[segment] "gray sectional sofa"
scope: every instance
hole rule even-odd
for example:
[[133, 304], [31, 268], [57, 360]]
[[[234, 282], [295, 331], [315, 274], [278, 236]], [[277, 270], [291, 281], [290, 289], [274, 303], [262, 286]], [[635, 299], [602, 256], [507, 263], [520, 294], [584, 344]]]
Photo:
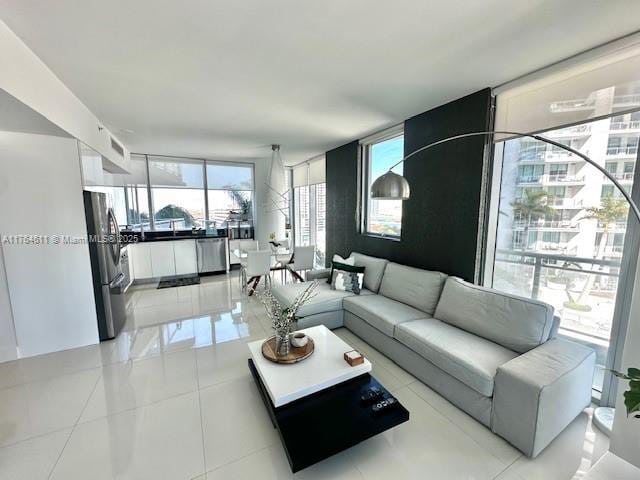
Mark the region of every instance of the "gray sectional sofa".
[[[358, 295], [332, 290], [326, 281], [320, 281], [317, 295], [299, 310], [299, 329], [321, 324], [331, 328], [345, 327], [390, 358], [396, 363], [530, 457], [535, 457], [590, 403], [595, 354], [591, 349], [556, 337], [559, 321], [550, 305], [478, 286], [439, 272], [422, 270], [390, 262], [384, 259], [353, 253], [356, 265], [365, 267], [363, 291]], [[274, 287], [273, 292], [281, 303], [288, 304], [307, 286], [304, 282]], [[329, 277], [328, 271], [312, 272], [308, 279]]]

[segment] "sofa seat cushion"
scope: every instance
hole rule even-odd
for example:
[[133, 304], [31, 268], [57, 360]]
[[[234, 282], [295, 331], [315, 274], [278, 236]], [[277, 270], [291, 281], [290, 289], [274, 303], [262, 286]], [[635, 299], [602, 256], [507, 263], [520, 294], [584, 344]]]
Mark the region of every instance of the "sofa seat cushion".
[[396, 327], [395, 338], [409, 348], [447, 373], [479, 393], [487, 397], [492, 397], [494, 388], [494, 378], [499, 367], [518, 356], [518, 354], [499, 345], [483, 338], [433, 318], [410, 321], [401, 324]]
[[429, 316], [433, 316], [440, 295], [447, 275], [439, 272], [420, 269], [406, 266], [391, 262], [386, 266], [380, 287], [379, 294], [406, 304], [423, 311]]
[[[298, 310], [298, 317], [305, 317], [311, 315], [333, 311], [343, 310], [343, 299], [354, 295], [353, 293], [334, 290], [326, 282], [320, 281], [316, 289], [316, 294], [305, 304]], [[310, 282], [300, 282], [273, 287], [272, 292], [283, 307], [285, 307], [292, 304], [297, 296], [303, 292]], [[369, 290], [362, 289], [359, 296], [367, 296], [374, 295]]]
[[393, 338], [395, 326], [401, 323], [420, 318], [428, 318], [428, 315], [421, 311], [407, 305], [385, 297], [381, 295], [370, 295], [365, 297], [359, 296], [353, 296], [345, 298], [343, 304], [344, 309], [359, 317], [375, 328]]
[[446, 282], [436, 308], [434, 317], [451, 325], [482, 337], [519, 353], [524, 353], [546, 342], [553, 328], [553, 307], [545, 303], [472, 284], [455, 277], [449, 277]]

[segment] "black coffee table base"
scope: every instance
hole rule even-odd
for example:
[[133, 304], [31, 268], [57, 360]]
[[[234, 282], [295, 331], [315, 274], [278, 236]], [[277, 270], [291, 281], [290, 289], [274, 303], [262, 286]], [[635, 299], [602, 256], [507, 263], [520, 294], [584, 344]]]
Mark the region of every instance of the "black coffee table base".
[[273, 404], [255, 367], [253, 361], [249, 359], [248, 364], [273, 424], [278, 431], [293, 473], [303, 469], [409, 420], [409, 412], [399, 403], [395, 408], [378, 415], [371, 414], [371, 405], [362, 404], [360, 398], [363, 392], [372, 386], [377, 386], [388, 396], [392, 395], [370, 375], [366, 374], [277, 408]]

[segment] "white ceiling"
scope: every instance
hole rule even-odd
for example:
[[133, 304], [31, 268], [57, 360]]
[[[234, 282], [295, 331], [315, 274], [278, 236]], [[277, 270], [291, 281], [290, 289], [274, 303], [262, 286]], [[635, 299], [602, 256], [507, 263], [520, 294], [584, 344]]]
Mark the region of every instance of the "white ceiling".
[[82, 0], [0, 0], [0, 17], [132, 151], [229, 159], [269, 157], [271, 143], [281, 143], [284, 163], [294, 163], [403, 120], [411, 116], [484, 87], [497, 85], [589, 48], [640, 29], [640, 0], [561, 0], [319, 0], [225, 0]]

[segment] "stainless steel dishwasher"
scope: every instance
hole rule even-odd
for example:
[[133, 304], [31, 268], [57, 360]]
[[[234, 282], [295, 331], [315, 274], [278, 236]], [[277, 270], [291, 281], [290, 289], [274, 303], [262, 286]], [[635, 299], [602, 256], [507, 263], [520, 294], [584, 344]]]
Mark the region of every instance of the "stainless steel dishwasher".
[[227, 243], [227, 238], [221, 237], [219, 238], [204, 238], [196, 240], [197, 259], [198, 273], [221, 272], [229, 271], [229, 261]]

